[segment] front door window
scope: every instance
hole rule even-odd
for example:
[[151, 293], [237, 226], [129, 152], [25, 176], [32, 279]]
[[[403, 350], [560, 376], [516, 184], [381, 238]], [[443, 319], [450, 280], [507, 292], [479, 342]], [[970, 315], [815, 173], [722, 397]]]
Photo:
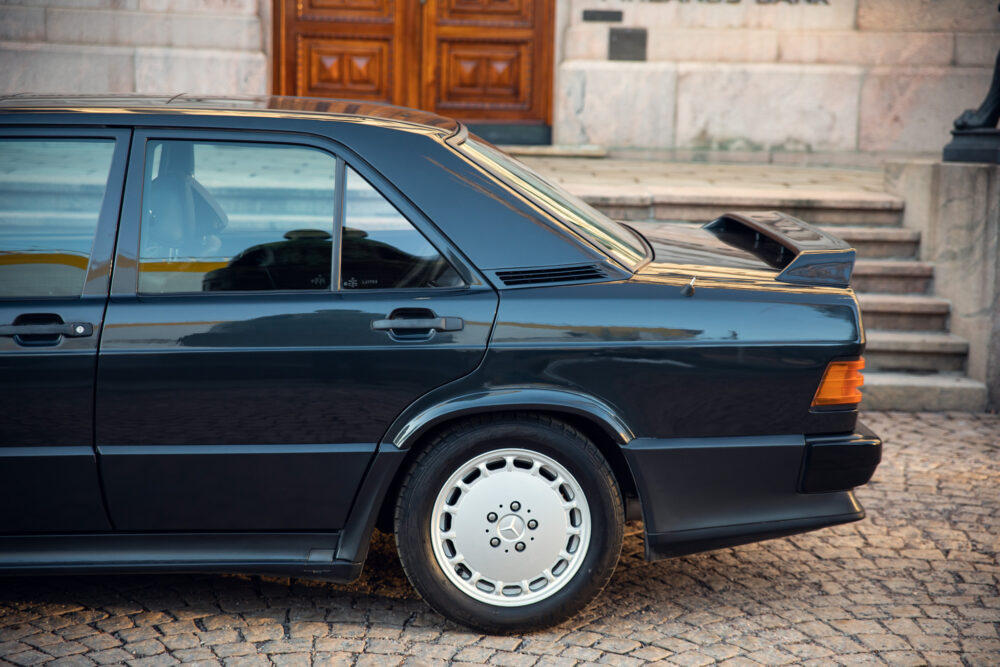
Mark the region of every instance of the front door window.
[[112, 139], [6, 139], [0, 140], [0, 298], [75, 297], [82, 293], [112, 160], [115, 144]]

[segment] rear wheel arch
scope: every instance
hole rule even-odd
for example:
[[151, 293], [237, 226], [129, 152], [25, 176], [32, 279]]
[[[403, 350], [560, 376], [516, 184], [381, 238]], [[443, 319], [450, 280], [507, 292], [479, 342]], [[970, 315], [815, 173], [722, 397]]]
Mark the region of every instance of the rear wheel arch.
[[391, 533], [393, 529], [393, 513], [403, 480], [420, 455], [428, 446], [447, 432], [485, 420], [494, 420], [524, 418], [542, 418], [554, 420], [582, 433], [601, 453], [613, 471], [626, 508], [638, 501], [636, 484], [621, 447], [624, 443], [610, 432], [609, 426], [596, 418], [554, 408], [544, 409], [501, 409], [493, 408], [476, 412], [459, 414], [439, 420], [418, 434], [409, 444], [406, 457], [398, 467], [388, 491], [382, 501], [375, 526], [381, 531]]

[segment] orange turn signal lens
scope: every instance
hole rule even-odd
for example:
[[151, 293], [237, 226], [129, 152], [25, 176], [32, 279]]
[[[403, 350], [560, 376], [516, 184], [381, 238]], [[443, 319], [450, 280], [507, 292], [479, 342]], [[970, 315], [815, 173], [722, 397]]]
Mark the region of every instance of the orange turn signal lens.
[[863, 357], [855, 361], [836, 361], [829, 364], [819, 387], [812, 402], [812, 406], [846, 405], [860, 403], [862, 396], [860, 388], [863, 384], [863, 375], [861, 371], [865, 366]]

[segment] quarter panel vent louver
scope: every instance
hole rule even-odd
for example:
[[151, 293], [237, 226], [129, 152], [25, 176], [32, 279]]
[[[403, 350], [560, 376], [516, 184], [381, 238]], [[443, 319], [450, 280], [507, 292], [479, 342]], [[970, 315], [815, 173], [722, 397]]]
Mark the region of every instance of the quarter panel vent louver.
[[606, 279], [607, 275], [600, 267], [593, 265], [577, 265], [573, 266], [554, 267], [541, 269], [513, 270], [497, 271], [496, 275], [506, 286], [523, 286], [560, 283], [582, 282]]

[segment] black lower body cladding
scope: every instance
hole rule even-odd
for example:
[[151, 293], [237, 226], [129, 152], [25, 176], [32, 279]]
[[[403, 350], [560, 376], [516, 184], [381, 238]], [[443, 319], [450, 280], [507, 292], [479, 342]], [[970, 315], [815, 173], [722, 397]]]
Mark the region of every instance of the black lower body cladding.
[[880, 460], [881, 440], [860, 423], [855, 433], [832, 436], [791, 435], [668, 439], [638, 438], [624, 448], [641, 499], [646, 535], [646, 558], [653, 560], [767, 539], [861, 519], [865, 513], [850, 489], [869, 480]]

